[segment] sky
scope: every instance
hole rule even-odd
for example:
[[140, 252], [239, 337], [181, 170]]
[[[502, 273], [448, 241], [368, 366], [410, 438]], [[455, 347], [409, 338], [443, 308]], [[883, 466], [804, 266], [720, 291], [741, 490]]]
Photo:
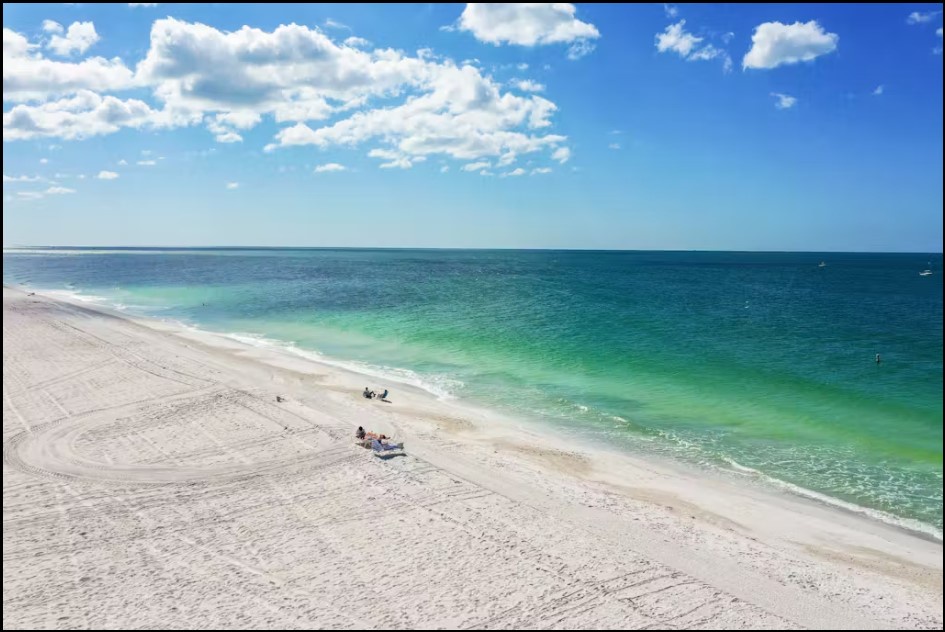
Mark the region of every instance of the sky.
[[419, 4], [415, 5], [3, 4], [3, 245], [315, 246], [942, 252], [942, 4], [776, 5]]

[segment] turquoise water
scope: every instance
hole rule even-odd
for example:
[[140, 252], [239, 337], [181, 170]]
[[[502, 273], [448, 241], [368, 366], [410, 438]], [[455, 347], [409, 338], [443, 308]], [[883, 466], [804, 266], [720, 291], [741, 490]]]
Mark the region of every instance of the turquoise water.
[[274, 341], [418, 383], [439, 396], [473, 401], [636, 452], [656, 453], [707, 466], [757, 473], [773, 482], [879, 512], [939, 534], [942, 526], [942, 370], [943, 344], [941, 254], [870, 254], [262, 249], [150, 250], [76, 250], [4, 251], [4, 282], [46, 289], [66, 290], [138, 313], [179, 320], [207, 329]]

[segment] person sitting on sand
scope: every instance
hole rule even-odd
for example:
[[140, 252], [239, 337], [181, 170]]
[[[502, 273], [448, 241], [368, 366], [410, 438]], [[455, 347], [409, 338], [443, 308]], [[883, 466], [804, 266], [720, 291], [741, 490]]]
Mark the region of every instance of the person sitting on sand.
[[365, 429], [364, 431], [363, 427], [359, 426], [357, 429], [356, 433], [356, 437], [358, 440], [362, 440], [365, 438], [366, 434]]
[[388, 395], [388, 389], [385, 389], [383, 393], [380, 395], [380, 399], [385, 401]]
[[368, 387], [365, 387], [363, 393], [363, 397], [368, 398], [370, 398], [372, 395], [371, 391], [369, 391]]

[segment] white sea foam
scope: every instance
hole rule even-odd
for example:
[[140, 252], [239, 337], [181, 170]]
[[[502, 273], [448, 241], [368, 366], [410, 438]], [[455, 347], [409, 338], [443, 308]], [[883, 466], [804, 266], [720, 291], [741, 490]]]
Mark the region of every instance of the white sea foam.
[[944, 540], [942, 530], [917, 520], [899, 517], [880, 510], [865, 507], [820, 493], [771, 476], [753, 468], [741, 464], [734, 460], [723, 456], [724, 461], [737, 473], [751, 476], [787, 492], [855, 513], [865, 515], [875, 520], [920, 533], [931, 536], [940, 541]]
[[372, 364], [353, 360], [341, 360], [325, 356], [317, 351], [301, 348], [292, 343], [266, 337], [258, 334], [237, 332], [219, 334], [227, 338], [252, 346], [289, 353], [313, 361], [364, 375], [419, 388], [442, 400], [454, 399], [456, 392], [465, 386], [462, 382], [444, 375], [421, 375], [409, 369]]

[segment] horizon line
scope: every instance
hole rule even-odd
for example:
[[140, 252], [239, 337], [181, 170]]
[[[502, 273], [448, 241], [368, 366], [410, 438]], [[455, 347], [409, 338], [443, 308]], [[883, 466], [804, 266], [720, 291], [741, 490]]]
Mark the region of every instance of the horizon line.
[[540, 247], [446, 247], [424, 246], [289, 246], [235, 245], [218, 246], [196, 245], [4, 245], [3, 250], [52, 249], [109, 249], [130, 250], [135, 249], [158, 250], [420, 250], [465, 251], [509, 251], [542, 252], [673, 252], [706, 253], [834, 254], [909, 254], [942, 255], [944, 251], [878, 250], [784, 250], [770, 249], [748, 250], [660, 248], [584, 248]]

